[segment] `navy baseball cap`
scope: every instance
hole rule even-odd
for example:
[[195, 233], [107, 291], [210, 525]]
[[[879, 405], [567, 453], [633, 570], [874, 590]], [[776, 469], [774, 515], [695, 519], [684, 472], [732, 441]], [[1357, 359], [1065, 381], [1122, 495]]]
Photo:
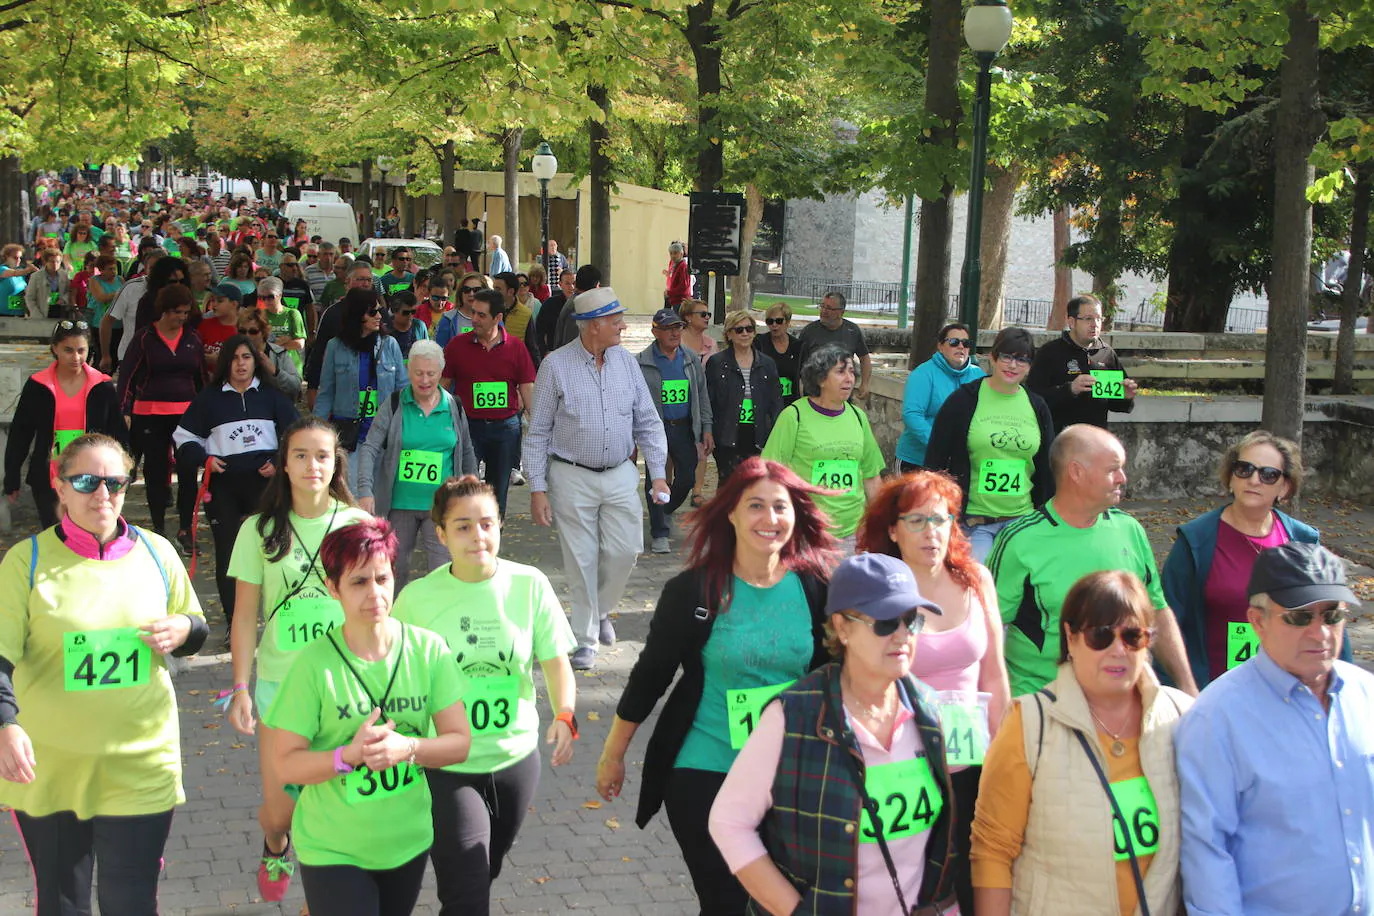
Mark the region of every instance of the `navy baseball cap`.
[[652, 320], [654, 328], [664, 329], [672, 327], [685, 325], [685, 321], [682, 318], [675, 310], [668, 308], [664, 308], [657, 311], [654, 315]]
[[897, 619], [913, 608], [923, 608], [935, 614], [944, 614], [939, 606], [921, 596], [913, 573], [903, 560], [883, 554], [865, 553], [847, 559], [840, 563], [831, 577], [825, 609], [827, 616], [852, 609], [877, 620]]
[[1267, 594], [1272, 601], [1285, 608], [1295, 609], [1326, 601], [1335, 601], [1357, 606], [1362, 604], [1348, 585], [1344, 561], [1320, 545], [1290, 541], [1282, 545], [1263, 549], [1256, 558], [1247, 589], [1247, 595]]
[[219, 283], [210, 290], [210, 295], [221, 298], [228, 299], [236, 303], [241, 304], [243, 299], [243, 294], [239, 287], [231, 283]]

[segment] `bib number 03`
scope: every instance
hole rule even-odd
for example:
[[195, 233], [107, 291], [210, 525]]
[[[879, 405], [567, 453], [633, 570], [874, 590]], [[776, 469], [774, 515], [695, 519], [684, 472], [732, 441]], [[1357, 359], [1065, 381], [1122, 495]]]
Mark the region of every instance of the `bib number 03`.
[[519, 676], [476, 677], [469, 681], [468, 690], [464, 696], [471, 728], [474, 734], [504, 731], [513, 724], [519, 696]]
[[[930, 829], [942, 811], [943, 798], [925, 757], [867, 767], [865, 779], [865, 791], [877, 803], [883, 839], [889, 841], [915, 835]], [[866, 806], [861, 813], [861, 843], [876, 843], [879, 835]]]
[[64, 687], [68, 692], [115, 689], [145, 685], [149, 682], [152, 664], [151, 649], [140, 639], [138, 629], [133, 627], [68, 633], [64, 635]]

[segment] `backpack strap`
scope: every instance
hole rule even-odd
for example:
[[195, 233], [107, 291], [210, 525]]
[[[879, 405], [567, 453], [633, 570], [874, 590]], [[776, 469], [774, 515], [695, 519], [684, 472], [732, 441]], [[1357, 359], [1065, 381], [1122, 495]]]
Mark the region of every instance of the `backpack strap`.
[[[1052, 703], [1057, 701], [1057, 697], [1049, 689], [1045, 688], [1029, 696], [1018, 698], [1023, 718], [1023, 735], [1026, 758], [1033, 782], [1037, 773], [1039, 760], [1043, 749], [1045, 726], [1045, 711], [1042, 696], [1046, 698]], [[1034, 721], [1034, 743], [1032, 743], [1032, 717]], [[1030, 701], [1034, 701], [1034, 711], [1032, 715], [1032, 705]]]
[[164, 564], [144, 532], [131, 524], [127, 525], [130, 531], [148, 550], [161, 576], [164, 586], [165, 600], [170, 599], [170, 580]]
[[36, 569], [39, 553], [38, 539], [36, 534], [30, 537], [31, 551], [31, 560], [29, 572], [29, 588], [31, 592], [35, 585]]

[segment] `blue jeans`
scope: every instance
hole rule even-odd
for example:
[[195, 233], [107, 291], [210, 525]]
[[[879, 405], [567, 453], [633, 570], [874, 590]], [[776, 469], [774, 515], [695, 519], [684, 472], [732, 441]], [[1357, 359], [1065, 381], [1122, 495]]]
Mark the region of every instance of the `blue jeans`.
[[991, 550], [997, 534], [1011, 522], [1009, 520], [974, 526], [962, 525], [963, 529], [970, 542], [974, 559], [980, 563], [984, 562]]
[[495, 420], [467, 419], [477, 461], [485, 463], [485, 480], [495, 491], [500, 515], [505, 516], [511, 471], [515, 465], [521, 439], [521, 424], [519, 414], [515, 414], [507, 419]]
[[645, 490], [649, 516], [651, 537], [667, 537], [670, 532], [670, 515], [688, 499], [694, 484], [698, 457], [696, 444], [691, 423], [689, 418], [686, 423], [665, 423], [664, 427], [668, 446], [668, 455], [672, 470], [669, 503], [661, 505], [654, 500], [650, 491], [651, 481], [646, 470]]

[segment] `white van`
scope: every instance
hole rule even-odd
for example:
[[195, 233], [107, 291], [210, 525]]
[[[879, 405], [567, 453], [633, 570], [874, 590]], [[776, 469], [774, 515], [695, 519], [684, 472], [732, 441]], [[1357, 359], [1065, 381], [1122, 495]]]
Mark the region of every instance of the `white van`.
[[298, 219], [305, 220], [309, 236], [319, 235], [323, 240], [337, 244], [341, 238], [348, 238], [357, 245], [360, 237], [356, 216], [351, 205], [343, 201], [338, 192], [301, 190], [299, 200], [287, 201], [283, 214], [292, 228]]

